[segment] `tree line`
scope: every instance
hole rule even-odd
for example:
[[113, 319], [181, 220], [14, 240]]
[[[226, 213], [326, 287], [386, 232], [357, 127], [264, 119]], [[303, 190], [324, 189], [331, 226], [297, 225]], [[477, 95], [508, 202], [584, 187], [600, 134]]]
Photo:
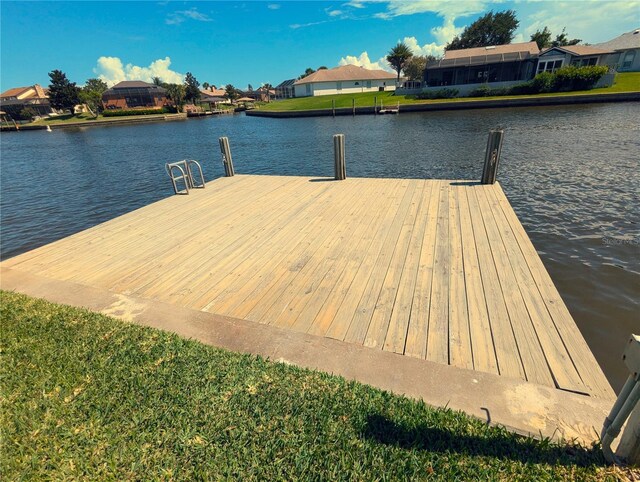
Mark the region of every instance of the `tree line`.
[[[489, 12], [465, 28], [460, 35], [456, 36], [445, 46], [444, 50], [455, 50], [498, 45], [509, 44], [513, 41], [519, 22], [513, 9], [500, 12]], [[411, 80], [422, 80], [427, 62], [437, 59], [433, 56], [416, 56], [404, 42], [400, 42], [388, 52], [386, 59], [396, 72], [398, 82], [402, 71]], [[546, 25], [543, 29], [539, 29], [529, 37], [531, 41], [535, 41], [540, 49], [573, 45], [580, 43], [581, 39], [574, 38], [570, 39], [567, 34], [565, 28], [558, 34], [554, 36]]]
[[[54, 70], [48, 73], [50, 80], [48, 88], [49, 103], [53, 108], [61, 110], [70, 110], [72, 114], [76, 105], [85, 104], [93, 116], [97, 117], [103, 110], [102, 98], [104, 93], [108, 88], [107, 83], [98, 78], [91, 78], [86, 81], [84, 86], [80, 87], [74, 82], [70, 81], [65, 73], [60, 70]], [[167, 98], [171, 100], [179, 111], [188, 103], [196, 104], [201, 98], [200, 83], [191, 72], [187, 72], [183, 84], [165, 82], [159, 77], [153, 77], [152, 83], [165, 89]], [[241, 96], [242, 92], [231, 84], [224, 86], [225, 98], [232, 102]], [[20, 114], [24, 118], [29, 118], [35, 116], [36, 112], [27, 106]], [[213, 86], [205, 81], [201, 86], [206, 90]], [[269, 84], [264, 84], [262, 88], [268, 91], [274, 88]]]

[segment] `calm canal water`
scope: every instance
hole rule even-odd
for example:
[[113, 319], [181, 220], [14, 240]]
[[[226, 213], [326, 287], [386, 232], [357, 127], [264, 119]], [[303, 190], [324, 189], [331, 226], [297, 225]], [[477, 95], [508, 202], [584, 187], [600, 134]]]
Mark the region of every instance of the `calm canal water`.
[[237, 173], [283, 174], [320, 176], [333, 174], [332, 133], [345, 133], [347, 142], [347, 171], [349, 176], [479, 179], [488, 129], [505, 127], [505, 144], [498, 178], [586, 339], [617, 391], [627, 375], [619, 355], [630, 332], [640, 332], [640, 238], [639, 211], [640, 103], [404, 114], [396, 116], [289, 119], [261, 119], [240, 115], [144, 125], [1, 134], [0, 254], [4, 259], [59, 239], [173, 194], [163, 163], [190, 157], [202, 161], [208, 181], [223, 174], [217, 140], [221, 135], [229, 136]]

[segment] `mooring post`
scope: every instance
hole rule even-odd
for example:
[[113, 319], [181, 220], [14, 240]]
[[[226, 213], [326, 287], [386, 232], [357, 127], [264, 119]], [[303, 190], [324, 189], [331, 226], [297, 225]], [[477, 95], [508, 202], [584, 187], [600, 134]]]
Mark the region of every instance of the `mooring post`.
[[352, 113], [354, 117], [356, 114], [356, 108], [355, 104], [356, 104], [355, 98], [353, 98], [352, 101]]
[[374, 96], [374, 115], [377, 114], [377, 96]]
[[489, 134], [485, 156], [484, 168], [481, 180], [481, 184], [494, 184], [496, 179], [497, 170], [500, 158], [504, 135], [504, 130], [500, 129], [491, 129]]
[[332, 114], [335, 119], [335, 99], [332, 99]]
[[223, 164], [225, 171], [225, 177], [231, 177], [235, 175], [231, 153], [229, 143], [228, 137], [220, 137], [219, 141]]
[[335, 180], [342, 180], [346, 179], [345, 149], [345, 138], [344, 134], [337, 134], [333, 136], [334, 146], [334, 154]]

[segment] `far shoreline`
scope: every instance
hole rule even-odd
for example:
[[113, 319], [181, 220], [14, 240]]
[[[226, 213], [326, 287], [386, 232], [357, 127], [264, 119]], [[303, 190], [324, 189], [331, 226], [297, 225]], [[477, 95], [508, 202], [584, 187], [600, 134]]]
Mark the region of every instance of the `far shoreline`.
[[[600, 93], [590, 94], [530, 96], [494, 99], [487, 99], [477, 98], [473, 99], [453, 100], [426, 103], [400, 104], [398, 113], [456, 110], [464, 110], [494, 108], [527, 107], [558, 105], [567, 105], [618, 102], [640, 102], [640, 91], [632, 92]], [[257, 109], [245, 112], [247, 116], [276, 118], [292, 118], [325, 116], [376, 115], [375, 107], [371, 106], [352, 107], [300, 110], [263, 110]]]

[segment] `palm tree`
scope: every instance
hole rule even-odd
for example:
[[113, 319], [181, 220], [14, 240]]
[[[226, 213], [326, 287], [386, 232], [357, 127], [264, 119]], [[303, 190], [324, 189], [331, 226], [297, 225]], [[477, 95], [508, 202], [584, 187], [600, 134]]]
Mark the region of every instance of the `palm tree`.
[[271, 98], [271, 96], [270, 91], [274, 89], [274, 88], [271, 83], [266, 83], [262, 85], [262, 88], [265, 93], [266, 93], [267, 97], [267, 102], [270, 102]]
[[390, 50], [386, 58], [386, 59], [397, 72], [397, 81], [399, 82], [400, 77], [400, 73], [406, 63], [413, 55], [410, 49], [404, 42], [400, 42], [394, 47]]

